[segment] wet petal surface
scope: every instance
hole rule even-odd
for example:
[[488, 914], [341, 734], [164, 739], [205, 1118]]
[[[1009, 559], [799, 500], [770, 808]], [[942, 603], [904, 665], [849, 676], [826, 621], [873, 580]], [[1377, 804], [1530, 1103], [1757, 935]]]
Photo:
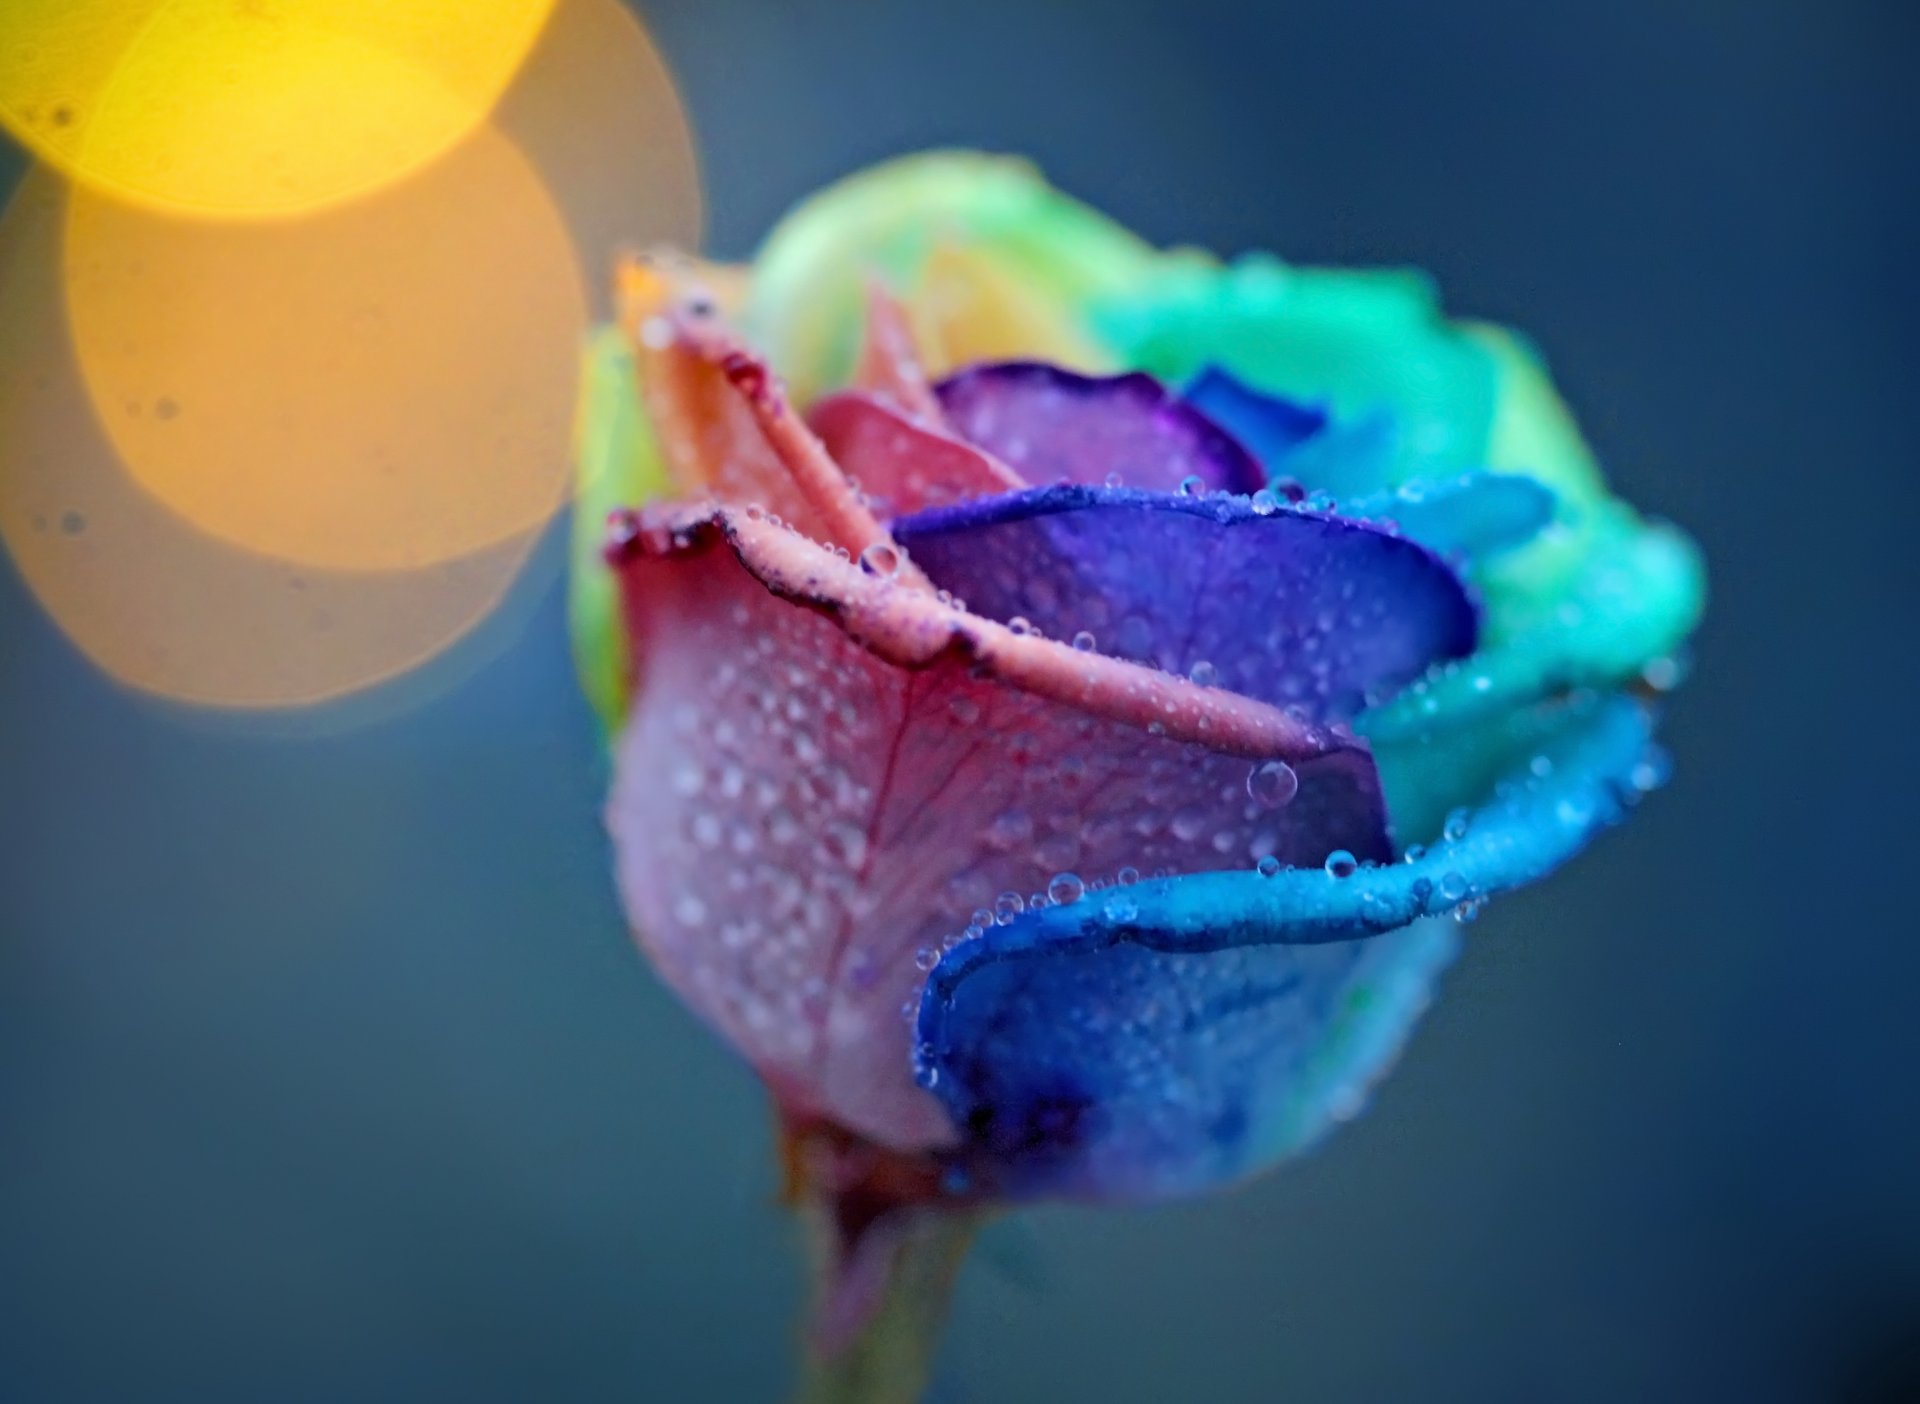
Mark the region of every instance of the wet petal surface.
[[[1372, 758], [1260, 704], [1030, 637], [966, 615], [760, 519], [638, 520], [616, 561], [630, 627], [648, 640], [649, 675], [617, 746], [608, 818], [627, 915], [665, 979], [759, 1068], [790, 1111], [823, 1115], [884, 1144], [904, 1148], [943, 1145], [955, 1135], [942, 1107], [912, 1080], [912, 1010], [936, 953], [984, 911], [1023, 909], [1076, 872], [1090, 881], [1130, 864], [1187, 871], [1245, 867], [1261, 857], [1316, 865], [1335, 847], [1383, 858], [1390, 851]], [[1249, 776], [1270, 765], [1292, 782], [1252, 792]]]
[[931, 511], [895, 523], [895, 535], [936, 584], [964, 598], [975, 611], [1004, 620], [1022, 618], [1051, 637], [1081, 640], [1090, 648], [1217, 684], [1276, 705], [1300, 705], [1322, 720], [1351, 716], [1369, 692], [1385, 695], [1439, 661], [1470, 653], [1477, 637], [1474, 604], [1456, 574], [1430, 551], [1371, 524], [1223, 495], [1195, 498], [1125, 489], [1061, 486]]
[[1266, 481], [1259, 464], [1238, 441], [1151, 376], [1135, 373], [1106, 377], [1087, 376], [1039, 362], [1007, 362], [973, 367], [945, 380], [934, 388], [956, 433], [1000, 458], [1030, 482], [1118, 483], [1137, 488], [1174, 491], [1190, 480], [1214, 491], [1253, 492]]
[[1648, 786], [1649, 713], [1638, 702], [1622, 698], [1559, 711], [1513, 756], [1502, 794], [1417, 860], [1375, 867], [1208, 874], [1153, 881], [1016, 918], [958, 946], [937, 965], [920, 1007], [921, 1070], [1002, 1190], [1014, 1196], [1146, 1199], [1199, 1192], [1253, 1173], [1306, 1145], [1362, 1106], [1367, 1089], [1392, 1060], [1456, 943], [1453, 924], [1422, 920], [1540, 877], [1578, 851]]
[[1019, 490], [1025, 485], [1020, 477], [979, 448], [861, 392], [844, 392], [821, 399], [808, 414], [808, 423], [833, 458], [883, 515], [905, 515], [930, 507]]

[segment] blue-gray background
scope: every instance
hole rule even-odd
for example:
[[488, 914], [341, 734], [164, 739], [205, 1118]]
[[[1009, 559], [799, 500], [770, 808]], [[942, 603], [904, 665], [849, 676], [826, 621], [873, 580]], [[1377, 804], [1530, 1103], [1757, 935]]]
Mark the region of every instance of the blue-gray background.
[[[1495, 906], [1376, 1107], [1313, 1158], [1234, 1196], [1146, 1213], [1035, 1212], [992, 1234], [962, 1284], [938, 1397], [950, 1401], [1804, 1401], [1920, 1398], [1920, 1045], [1909, 807], [1915, 795], [1915, 150], [1913, 7], [1867, 0], [1632, 0], [1140, 5], [991, 0], [941, 6], [656, 0], [643, 8], [683, 86], [704, 154], [714, 250], [737, 257], [792, 198], [869, 158], [933, 142], [1020, 150], [1155, 239], [1432, 268], [1459, 311], [1523, 323], [1537, 336], [1627, 495], [1694, 528], [1713, 563], [1714, 607], [1667, 732], [1680, 766], [1674, 787], [1555, 882]], [[756, 1086], [651, 979], [627, 944], [606, 881], [594, 739], [571, 685], [552, 578], [473, 651], [464, 684], [350, 727], [237, 727], [122, 696], [83, 665], [0, 567], [0, 1400], [764, 1400], [783, 1388], [798, 1279]]]

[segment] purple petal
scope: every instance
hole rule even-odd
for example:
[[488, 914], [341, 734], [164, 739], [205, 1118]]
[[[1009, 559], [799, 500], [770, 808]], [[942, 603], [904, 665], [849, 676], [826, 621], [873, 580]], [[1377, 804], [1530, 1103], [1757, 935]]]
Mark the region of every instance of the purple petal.
[[1253, 492], [1267, 480], [1259, 464], [1235, 438], [1149, 375], [1137, 372], [1110, 377], [1090, 377], [1038, 362], [1007, 362], [972, 367], [941, 382], [935, 390], [956, 433], [1008, 463], [1030, 481], [1097, 483], [1115, 481], [1138, 488], [1174, 491], [1190, 478], [1212, 491]]
[[1198, 498], [1120, 489], [1060, 485], [929, 511], [894, 523], [895, 536], [932, 581], [992, 618], [1023, 618], [1047, 635], [1185, 675], [1279, 705], [1301, 705], [1320, 720], [1345, 719], [1374, 697], [1390, 694], [1437, 662], [1470, 654], [1478, 635], [1475, 605], [1458, 576], [1433, 552], [1382, 527], [1335, 516], [1221, 495]]

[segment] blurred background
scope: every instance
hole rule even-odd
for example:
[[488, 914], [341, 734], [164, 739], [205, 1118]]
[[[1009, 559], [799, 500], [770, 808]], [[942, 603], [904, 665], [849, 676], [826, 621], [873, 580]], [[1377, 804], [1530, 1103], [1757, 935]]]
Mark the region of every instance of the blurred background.
[[[0, 234], [0, 1114], [0, 1400], [764, 1400], [785, 1390], [801, 1276], [754, 1081], [645, 971], [617, 916], [597, 813], [603, 764], [568, 662], [560, 574], [572, 348], [614, 241], [677, 238], [738, 259], [793, 199], [873, 158], [936, 143], [1016, 151], [1155, 241], [1432, 269], [1454, 309], [1532, 332], [1627, 498], [1686, 524], [1707, 548], [1715, 599], [1666, 729], [1675, 784], [1556, 880], [1493, 905], [1374, 1108], [1310, 1158], [1233, 1196], [1147, 1212], [1035, 1211], [992, 1229], [960, 1285], [937, 1401], [1887, 1401], [1920, 1398], [1920, 979], [1906, 834], [1888, 827], [1920, 776], [1897, 706], [1915, 694], [1914, 446], [1919, 11], [1887, 0], [1622, 0], [1572, 8], [1499, 0], [1319, 4], [651, 0], [634, 9], [564, 0], [545, 31], [505, 15], [397, 144], [344, 125], [314, 169], [259, 172], [138, 153], [69, 190], [5, 145], [0, 180], [16, 196]], [[432, 472], [317, 489], [301, 455], [343, 453], [372, 394], [392, 435], [423, 415], [454, 418]], [[206, 458], [196, 410], [218, 402], [266, 498], [179, 467]], [[83, 167], [57, 106], [22, 118], [20, 74], [0, 55], [0, 105], [45, 160]], [[349, 384], [327, 348], [356, 335], [380, 347], [378, 384]], [[235, 362], [315, 394], [251, 406]], [[265, 187], [280, 204], [224, 222], [184, 218]]]

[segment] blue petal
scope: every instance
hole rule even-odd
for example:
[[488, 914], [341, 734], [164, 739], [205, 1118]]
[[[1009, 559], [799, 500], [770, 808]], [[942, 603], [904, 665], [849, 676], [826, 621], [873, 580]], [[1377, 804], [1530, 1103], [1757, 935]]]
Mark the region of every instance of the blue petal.
[[1393, 521], [1408, 536], [1442, 555], [1475, 558], [1519, 546], [1536, 537], [1553, 519], [1556, 498], [1549, 488], [1529, 477], [1507, 473], [1473, 472], [1449, 479], [1414, 479], [1395, 489], [1340, 502], [1340, 514], [1372, 521]]
[[1351, 717], [1369, 695], [1384, 696], [1440, 661], [1467, 656], [1477, 640], [1476, 606], [1458, 576], [1434, 553], [1381, 527], [1320, 513], [1225, 495], [1191, 497], [1126, 489], [1059, 485], [927, 511], [894, 523], [895, 535], [936, 584], [965, 600], [971, 610], [1006, 622], [1021, 617], [1052, 638], [1082, 640], [1100, 651], [1195, 677], [1279, 705], [1300, 705], [1324, 720]]
[[1296, 449], [1325, 430], [1331, 420], [1327, 407], [1260, 392], [1222, 369], [1209, 366], [1184, 389], [1182, 398], [1231, 434], [1258, 459], [1270, 479], [1292, 471], [1283, 464]]
[[958, 945], [937, 964], [919, 1006], [917, 1069], [964, 1133], [983, 1177], [1008, 1196], [1140, 1200], [1197, 1193], [1253, 1173], [1302, 1148], [1362, 1107], [1366, 1091], [1393, 1058], [1455, 946], [1456, 926], [1420, 918], [1473, 909], [1487, 896], [1538, 878], [1577, 852], [1649, 786], [1650, 713], [1639, 702], [1621, 697], [1563, 705], [1532, 720], [1494, 797], [1466, 826], [1414, 861], [1359, 869], [1344, 877], [1316, 870], [1198, 874], [1094, 892], [1072, 904], [1033, 911]]

